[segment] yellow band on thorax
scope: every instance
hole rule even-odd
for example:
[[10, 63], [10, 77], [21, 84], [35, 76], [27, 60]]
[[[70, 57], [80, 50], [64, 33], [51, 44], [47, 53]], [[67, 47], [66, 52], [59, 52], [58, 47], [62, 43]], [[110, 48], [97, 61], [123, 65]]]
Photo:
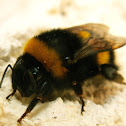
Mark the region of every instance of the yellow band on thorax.
[[84, 39], [88, 39], [92, 36], [91, 35], [88, 31], [80, 31], [79, 36], [80, 36]]
[[61, 61], [59, 56], [57, 52], [52, 48], [48, 47], [45, 43], [36, 38], [33, 38], [29, 40], [24, 47], [24, 53], [28, 53], [32, 56], [35, 57], [38, 61], [42, 63], [46, 69], [48, 71], [52, 73], [54, 77], [58, 77], [61, 78], [66, 74], [68, 70], [63, 66], [62, 65], [62, 61]]

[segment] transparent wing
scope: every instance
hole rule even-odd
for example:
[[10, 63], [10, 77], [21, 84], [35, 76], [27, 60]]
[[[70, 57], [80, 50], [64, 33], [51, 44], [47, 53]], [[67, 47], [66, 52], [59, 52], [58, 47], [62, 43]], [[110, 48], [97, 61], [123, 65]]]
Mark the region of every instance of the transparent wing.
[[67, 30], [72, 32], [73, 33], [77, 34], [78, 36], [82, 38], [82, 45], [83, 45], [81, 49], [77, 51], [74, 55], [74, 59], [71, 61], [70, 62], [70, 63], [74, 63], [83, 58], [93, 54], [96, 53], [102, 52], [104, 51], [113, 50], [121, 47], [125, 45], [126, 43], [126, 38], [114, 36], [110, 34], [108, 34], [108, 32], [109, 28], [106, 26], [102, 24], [98, 24], [88, 23], [90, 24], [80, 25], [82, 26], [77, 26], [69, 28], [67, 28]]

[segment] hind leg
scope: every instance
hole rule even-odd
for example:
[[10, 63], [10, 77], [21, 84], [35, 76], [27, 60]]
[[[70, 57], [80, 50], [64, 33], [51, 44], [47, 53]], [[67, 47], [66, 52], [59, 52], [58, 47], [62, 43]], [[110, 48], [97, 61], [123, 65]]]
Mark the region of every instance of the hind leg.
[[101, 71], [102, 75], [106, 76], [104, 77], [110, 80], [112, 80], [116, 77], [117, 73], [117, 69], [118, 70], [116, 66], [109, 64], [105, 64], [101, 65]]
[[117, 66], [116, 66], [112, 64], [105, 64], [101, 65], [101, 72], [103, 76], [109, 80], [112, 80], [119, 83], [124, 84], [125, 84], [124, 81], [124, 77], [123, 79], [122, 75], [118, 74], [117, 70], [118, 72], [118, 70]]

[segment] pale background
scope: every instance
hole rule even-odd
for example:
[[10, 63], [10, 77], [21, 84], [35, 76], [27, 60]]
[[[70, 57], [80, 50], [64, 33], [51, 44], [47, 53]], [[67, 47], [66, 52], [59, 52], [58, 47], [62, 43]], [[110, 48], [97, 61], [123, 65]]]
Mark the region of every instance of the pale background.
[[[110, 32], [116, 35], [125, 36], [126, 32], [126, 4], [125, 0], [49, 0], [51, 1], [45, 0], [0, 0], [0, 78], [4, 70], [8, 63], [14, 64], [17, 57], [21, 54], [23, 45], [28, 39], [37, 34], [47, 29], [55, 28], [60, 27], [68, 27], [92, 22], [93, 23], [102, 23], [108, 25], [110, 28]], [[39, 103], [35, 108], [22, 122], [22, 126], [86, 126], [126, 126], [126, 88], [124, 85], [113, 84], [120, 86], [118, 87], [123, 89], [108, 99], [106, 103], [102, 105], [96, 104], [89, 100], [86, 100], [86, 111], [83, 117], [80, 113], [81, 104], [77, 101], [68, 101], [63, 102], [61, 98], [56, 99], [55, 101], [49, 102], [43, 104]], [[14, 126], [18, 125], [16, 121], [22, 114], [24, 112], [30, 101], [30, 98], [23, 98], [19, 95], [12, 97], [11, 101], [6, 101], [5, 98], [12, 91], [11, 84], [10, 76], [11, 72], [9, 71], [4, 81], [2, 89], [0, 89], [0, 126]], [[125, 55], [126, 53], [126, 47], [121, 48], [116, 51], [117, 56], [116, 60], [120, 68], [120, 72], [126, 79], [126, 65], [125, 67], [126, 59]], [[113, 83], [107, 82], [110, 84]]]

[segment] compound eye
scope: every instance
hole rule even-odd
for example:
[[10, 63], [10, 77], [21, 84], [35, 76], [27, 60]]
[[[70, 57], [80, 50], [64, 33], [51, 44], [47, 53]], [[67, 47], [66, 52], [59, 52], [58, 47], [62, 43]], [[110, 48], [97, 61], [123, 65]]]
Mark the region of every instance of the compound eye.
[[35, 80], [37, 79], [37, 74], [39, 70], [39, 67], [34, 68], [32, 71], [31, 71]]

